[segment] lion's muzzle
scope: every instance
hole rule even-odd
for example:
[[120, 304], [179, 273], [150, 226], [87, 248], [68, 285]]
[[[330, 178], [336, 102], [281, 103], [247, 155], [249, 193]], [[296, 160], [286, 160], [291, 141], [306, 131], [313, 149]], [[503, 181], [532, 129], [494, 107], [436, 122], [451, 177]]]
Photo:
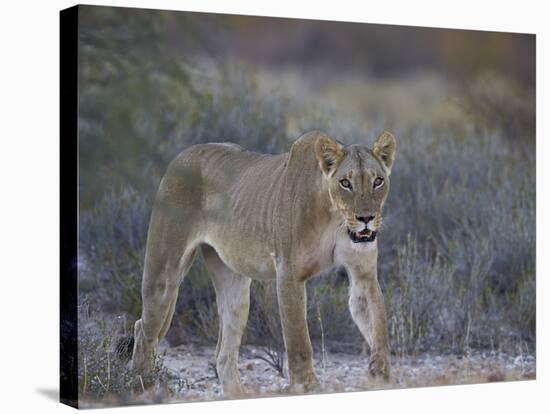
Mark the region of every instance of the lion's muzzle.
[[375, 218], [375, 216], [370, 215], [365, 217], [356, 217], [356, 220], [364, 224], [364, 228], [359, 231], [353, 231], [348, 228], [348, 234], [353, 243], [362, 243], [373, 242], [376, 238], [377, 232], [373, 227], [373, 221]]
[[363, 231], [359, 232], [353, 232], [348, 229], [348, 233], [352, 242], [356, 243], [360, 243], [373, 242], [376, 238], [377, 232], [365, 228]]

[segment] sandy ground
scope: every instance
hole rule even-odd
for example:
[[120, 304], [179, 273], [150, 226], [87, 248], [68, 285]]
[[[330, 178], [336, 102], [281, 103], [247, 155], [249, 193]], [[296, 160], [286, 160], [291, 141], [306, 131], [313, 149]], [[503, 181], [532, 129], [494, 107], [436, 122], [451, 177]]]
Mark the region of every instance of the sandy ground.
[[[321, 382], [321, 392], [336, 392], [462, 384], [535, 379], [536, 373], [535, 358], [531, 355], [512, 356], [499, 352], [485, 352], [473, 351], [465, 355], [437, 355], [423, 354], [399, 358], [394, 356], [392, 362], [391, 380], [387, 383], [369, 380], [366, 375], [368, 363], [368, 356], [353, 353], [328, 352], [323, 359], [321, 354], [315, 356], [315, 368]], [[220, 386], [214, 370], [214, 347], [184, 345], [173, 348], [166, 348], [160, 353], [164, 355], [164, 363], [171, 373], [170, 388], [173, 393], [168, 399], [175, 402], [180, 401], [214, 400], [223, 399]], [[247, 346], [242, 348], [239, 364], [242, 382], [247, 394], [243, 397], [273, 396], [284, 392], [284, 387], [289, 383], [274, 368], [257, 356], [264, 355], [263, 349]]]

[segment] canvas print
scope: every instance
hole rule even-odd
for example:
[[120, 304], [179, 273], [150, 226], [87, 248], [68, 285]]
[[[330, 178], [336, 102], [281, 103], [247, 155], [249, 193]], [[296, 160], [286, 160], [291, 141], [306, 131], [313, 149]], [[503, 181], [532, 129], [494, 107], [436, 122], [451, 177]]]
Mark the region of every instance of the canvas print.
[[61, 400], [69, 405], [88, 407], [262, 397], [525, 380], [536, 378], [535, 187], [535, 35], [527, 34], [77, 5], [61, 12]]

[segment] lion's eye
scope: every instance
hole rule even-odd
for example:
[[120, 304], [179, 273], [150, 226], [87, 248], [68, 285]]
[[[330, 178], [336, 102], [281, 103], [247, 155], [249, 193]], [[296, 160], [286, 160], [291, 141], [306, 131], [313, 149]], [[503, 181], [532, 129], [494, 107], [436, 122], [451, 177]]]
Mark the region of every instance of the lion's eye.
[[378, 177], [374, 180], [374, 187], [375, 189], [379, 187], [383, 184], [384, 180], [382, 179], [384, 178]]
[[340, 184], [342, 187], [343, 188], [349, 191], [351, 191], [351, 184], [349, 180], [347, 179], [342, 179], [341, 181], [340, 179]]

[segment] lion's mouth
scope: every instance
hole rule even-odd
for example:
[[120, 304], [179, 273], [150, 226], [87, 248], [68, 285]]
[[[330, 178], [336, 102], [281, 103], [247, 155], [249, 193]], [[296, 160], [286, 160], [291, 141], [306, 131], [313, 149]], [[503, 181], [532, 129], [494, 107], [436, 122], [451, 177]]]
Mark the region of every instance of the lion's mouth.
[[359, 232], [355, 232], [351, 231], [348, 228], [348, 234], [353, 243], [361, 243], [372, 242], [376, 239], [377, 231], [370, 230], [366, 227], [365, 229]]

